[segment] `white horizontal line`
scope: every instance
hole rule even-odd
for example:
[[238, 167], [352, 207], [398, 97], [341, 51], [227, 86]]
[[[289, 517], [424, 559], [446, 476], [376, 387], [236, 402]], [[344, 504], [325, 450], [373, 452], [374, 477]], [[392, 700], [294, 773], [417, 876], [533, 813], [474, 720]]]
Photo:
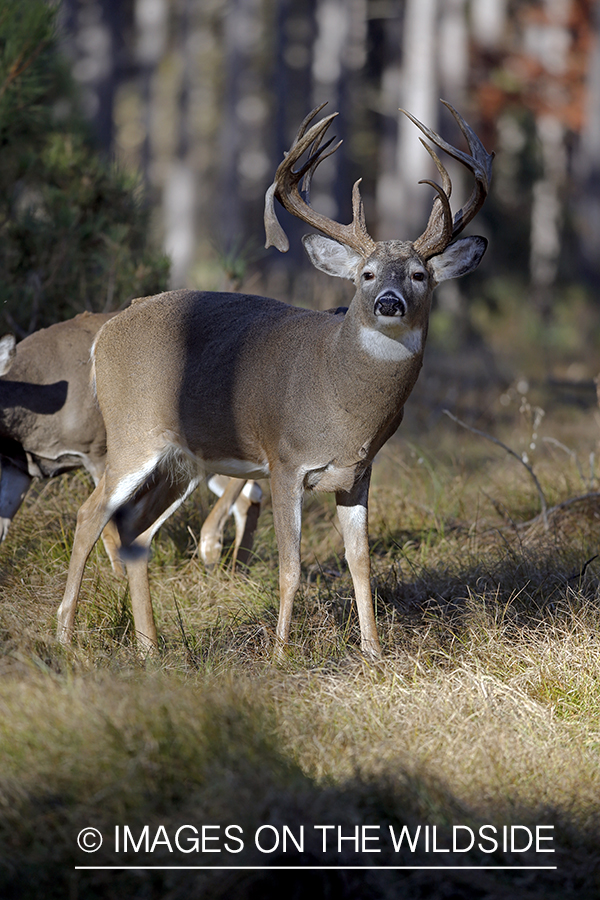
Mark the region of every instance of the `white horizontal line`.
[[417, 866], [278, 866], [144, 866], [140, 865], [124, 866], [75, 866], [75, 870], [201, 870], [224, 871], [328, 871], [423, 870], [463, 871], [470, 870], [499, 870], [503, 871], [514, 870], [522, 871], [529, 870], [556, 870], [558, 866]]

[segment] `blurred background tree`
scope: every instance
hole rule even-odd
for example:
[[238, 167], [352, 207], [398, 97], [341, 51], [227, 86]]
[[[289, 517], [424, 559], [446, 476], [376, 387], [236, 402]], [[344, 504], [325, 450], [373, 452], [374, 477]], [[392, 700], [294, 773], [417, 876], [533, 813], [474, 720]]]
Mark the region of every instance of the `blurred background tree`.
[[41, 0], [4, 0], [0, 17], [0, 257], [1, 261], [0, 302], [7, 325], [21, 336], [47, 323], [87, 310], [115, 310], [134, 297], [165, 288], [168, 279], [169, 259], [149, 246], [147, 238], [148, 208], [144, 205], [139, 176], [118, 168], [94, 150], [87, 122], [79, 111], [77, 93], [71, 72], [58, 48], [55, 9]]
[[[20, 138], [14, 121], [3, 127], [5, 155], [40, 154], [27, 171], [8, 161], [1, 173], [6, 208], [28, 222], [30, 238], [10, 258], [21, 266], [19, 289], [13, 273], [3, 287], [13, 317], [17, 293], [22, 309], [43, 309], [53, 316], [66, 315], [65, 296], [76, 305], [119, 305], [131, 294], [143, 292], [163, 269], [147, 261], [145, 213], [123, 172], [144, 182], [152, 237], [172, 258], [170, 285], [215, 288], [241, 285], [300, 302], [331, 304], [331, 285], [314, 292], [299, 239], [303, 226], [281, 212], [292, 245], [287, 256], [263, 249], [263, 193], [306, 111], [326, 99], [340, 114], [334, 129], [345, 141], [333, 160], [318, 170], [312, 193], [314, 206], [344, 222], [350, 219], [350, 185], [360, 176], [370, 232], [380, 239], [409, 238], [423, 230], [432, 192], [416, 182], [435, 176], [414, 128], [397, 110], [404, 106], [455, 143], [462, 139], [438, 100], [441, 96], [455, 104], [496, 154], [492, 195], [474, 227], [492, 239], [490, 252], [474, 277], [442, 286], [437, 297], [437, 321], [464, 338], [491, 339], [502, 316], [531, 315], [529, 335], [536, 326], [553, 341], [570, 316], [591, 354], [598, 336], [600, 272], [600, 59], [598, 3], [586, 0], [64, 0], [57, 7], [59, 42], [65, 64], [61, 64], [53, 41], [40, 51], [29, 71], [45, 84], [28, 114], [46, 123]], [[92, 270], [105, 273], [100, 284], [83, 264], [85, 230], [74, 225], [94, 204], [65, 187], [69, 146], [71, 176], [83, 192], [83, 169], [122, 185], [103, 208], [106, 220]], [[71, 226], [65, 224], [69, 254], [80, 263], [53, 267], [38, 259], [45, 242], [34, 240], [57, 196], [70, 195]], [[65, 70], [75, 82], [90, 134], [105, 161], [83, 162], [78, 155], [90, 150], [73, 123], [74, 98]], [[463, 172], [451, 166], [456, 206], [471, 188]], [[42, 284], [69, 275], [52, 298]], [[17, 57], [5, 49], [4, 73]], [[127, 247], [127, 261], [109, 253]], [[569, 346], [573, 352], [576, 331], [570, 329]], [[140, 214], [134, 226], [128, 204]], [[108, 181], [99, 194], [109, 200]], [[106, 167], [116, 160], [120, 174]]]

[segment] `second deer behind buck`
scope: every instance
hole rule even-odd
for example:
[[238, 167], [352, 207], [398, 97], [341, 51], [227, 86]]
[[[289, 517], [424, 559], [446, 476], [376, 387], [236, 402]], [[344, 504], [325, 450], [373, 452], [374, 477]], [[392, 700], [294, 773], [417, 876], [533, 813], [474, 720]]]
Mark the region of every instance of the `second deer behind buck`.
[[[64, 598], [58, 612], [58, 636], [65, 641], [72, 637], [78, 595], [86, 559], [108, 520], [115, 520], [124, 550], [138, 641], [149, 648], [158, 643], [148, 584], [148, 553], [153, 534], [209, 472], [248, 478], [270, 477], [275, 532], [279, 551], [280, 608], [275, 647], [280, 655], [289, 635], [293, 599], [299, 585], [302, 500], [305, 490], [334, 492], [348, 562], [355, 590], [364, 653], [380, 653], [371, 593], [367, 522], [367, 505], [372, 459], [396, 429], [421, 367], [433, 289], [440, 282], [472, 271], [480, 262], [488, 242], [478, 236], [455, 239], [481, 208], [488, 191], [492, 158], [459, 114], [451, 109], [467, 141], [471, 153], [460, 152], [407, 113], [427, 138], [473, 172], [476, 186], [464, 207], [453, 218], [450, 207], [451, 180], [434, 151], [427, 146], [441, 176], [441, 187], [430, 182], [437, 192], [426, 229], [416, 241], [374, 241], [366, 231], [358, 183], [353, 188], [353, 223], [343, 226], [313, 210], [298, 188], [303, 178], [306, 195], [315, 167], [333, 151], [323, 139], [334, 115], [310, 125], [322, 106], [305, 119], [266, 196], [267, 243], [286, 251], [289, 244], [274, 214], [274, 199], [326, 236], [310, 235], [303, 240], [312, 264], [326, 273], [352, 280], [357, 288], [345, 317], [301, 309], [265, 297], [182, 290], [141, 299], [105, 325], [95, 343], [94, 360], [97, 394], [107, 430], [107, 466], [99, 485], [80, 509]], [[307, 151], [309, 158], [296, 170], [295, 165]]]

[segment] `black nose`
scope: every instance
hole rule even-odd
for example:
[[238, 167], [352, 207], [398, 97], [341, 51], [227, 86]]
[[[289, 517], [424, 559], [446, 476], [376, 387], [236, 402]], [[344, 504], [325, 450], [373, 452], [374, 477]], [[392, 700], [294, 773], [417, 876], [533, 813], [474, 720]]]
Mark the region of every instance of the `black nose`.
[[402, 317], [406, 315], [407, 307], [405, 300], [399, 295], [391, 291], [383, 293], [377, 297], [374, 308], [375, 315], [389, 317]]

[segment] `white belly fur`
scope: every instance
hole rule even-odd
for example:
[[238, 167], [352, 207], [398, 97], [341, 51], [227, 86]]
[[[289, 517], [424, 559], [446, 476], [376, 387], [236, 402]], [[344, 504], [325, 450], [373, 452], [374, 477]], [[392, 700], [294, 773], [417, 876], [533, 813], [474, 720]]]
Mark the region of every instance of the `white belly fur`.
[[230, 458], [216, 460], [201, 460], [202, 468], [209, 474], [219, 474], [246, 479], [256, 479], [269, 477], [269, 467], [266, 460], [262, 465], [247, 461]]

